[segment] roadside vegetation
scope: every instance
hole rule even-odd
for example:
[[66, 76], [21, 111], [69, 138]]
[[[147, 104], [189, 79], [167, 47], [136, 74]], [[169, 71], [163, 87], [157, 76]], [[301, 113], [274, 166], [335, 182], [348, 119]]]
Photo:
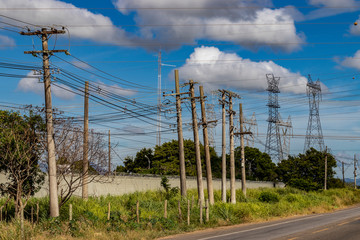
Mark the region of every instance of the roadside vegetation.
[[[276, 165], [267, 154], [257, 148], [245, 147], [246, 171], [246, 179], [262, 181], [280, 181], [286, 184], [287, 188], [267, 189], [248, 189], [246, 198], [239, 188], [236, 193], [236, 204], [221, 202], [221, 191], [214, 191], [215, 204], [207, 208], [199, 207], [197, 190], [189, 190], [186, 197], [181, 197], [178, 188], [170, 186], [167, 178], [163, 177], [159, 184], [163, 190], [140, 192], [118, 196], [90, 197], [87, 201], [73, 196], [74, 191], [82, 186], [82, 146], [81, 126], [74, 126], [73, 119], [55, 118], [56, 158], [57, 162], [60, 216], [56, 218], [49, 218], [49, 198], [33, 198], [34, 194], [41, 188], [47, 168], [44, 144], [45, 130], [42, 109], [34, 109], [30, 107], [28, 116], [16, 112], [0, 111], [0, 173], [7, 176], [7, 181], [0, 184], [0, 239], [152, 239], [173, 234], [220, 226], [226, 226], [248, 222], [265, 221], [275, 218], [329, 211], [360, 203], [360, 191], [348, 186], [335, 177], [336, 160], [331, 154], [327, 154], [327, 191], [322, 190], [324, 187], [325, 153], [311, 148], [306, 153], [288, 157]], [[152, 149], [142, 149], [134, 157], [125, 157], [124, 166], [118, 166], [115, 172], [167, 175], [179, 175], [178, 143], [174, 139]], [[101, 135], [91, 132], [89, 158], [92, 177], [89, 181], [99, 181], [106, 173], [107, 147]], [[184, 140], [187, 176], [196, 176], [196, 169], [194, 143], [190, 140]], [[221, 177], [221, 159], [212, 147], [210, 152], [213, 177]], [[236, 148], [235, 153], [236, 160], [240, 158], [240, 148]], [[239, 170], [235, 178], [241, 178]], [[201, 146], [201, 156], [205, 154]], [[60, 185], [61, 181], [65, 181], [66, 185]], [[238, 164], [235, 169], [241, 169]], [[202, 170], [205, 172], [205, 163]]]
[[[93, 197], [84, 202], [81, 198], [72, 197], [61, 209], [60, 217], [55, 219], [48, 218], [48, 200], [44, 198], [39, 199], [31, 198], [25, 208], [25, 230], [24, 239], [152, 239], [173, 234], [220, 226], [225, 226], [249, 222], [265, 221], [276, 218], [315, 213], [320, 213], [343, 208], [360, 202], [360, 191], [351, 188], [333, 189], [325, 191], [305, 191], [292, 188], [279, 188], [275, 189], [249, 189], [247, 199], [243, 195], [241, 190], [237, 190], [237, 204], [221, 203], [221, 191], [215, 191], [215, 204], [209, 207], [209, 221], [206, 221], [205, 209], [203, 216], [204, 223], [200, 225], [199, 210], [196, 190], [189, 190], [186, 199], [181, 199], [180, 195], [174, 190], [169, 190], [141, 192], [119, 196]], [[14, 219], [15, 209], [13, 204], [8, 204], [6, 208], [2, 209], [2, 220], [0, 224], [0, 239], [17, 239], [21, 238], [20, 222]], [[187, 222], [187, 213], [188, 199], [190, 203], [190, 226]], [[37, 202], [39, 206], [39, 219], [37, 224], [35, 211]], [[73, 211], [73, 220], [69, 220], [69, 207], [71, 203]], [[137, 221], [136, 206], [139, 200], [139, 222]], [[167, 218], [164, 217], [164, 205], [167, 199]], [[181, 215], [179, 215], [178, 206], [179, 200], [181, 207]], [[108, 216], [109, 202], [111, 207], [109, 221]], [[4, 199], [0, 201], [0, 205], [4, 204]]]

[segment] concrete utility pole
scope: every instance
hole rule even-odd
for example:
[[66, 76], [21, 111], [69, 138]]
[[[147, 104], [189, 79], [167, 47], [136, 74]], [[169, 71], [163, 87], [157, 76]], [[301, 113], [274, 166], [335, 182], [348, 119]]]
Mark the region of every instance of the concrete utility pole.
[[110, 129], [108, 132], [108, 174], [110, 177], [111, 171], [111, 140]]
[[343, 183], [345, 186], [345, 178], [344, 174], [345, 172], [344, 167], [344, 163], [342, 160], [342, 173]]
[[178, 144], [179, 148], [179, 155], [180, 185], [181, 195], [182, 197], [186, 197], [186, 190], [187, 192], [186, 185], [186, 171], [185, 167], [184, 148], [183, 136], [182, 121], [181, 96], [179, 82], [179, 71], [175, 69], [175, 83], [176, 99], [177, 119]]
[[198, 198], [200, 202], [204, 202], [204, 195], [202, 177], [202, 168], [201, 163], [200, 148], [198, 131], [198, 127], [196, 109], [196, 100], [194, 88], [194, 84], [193, 80], [190, 80], [189, 83], [190, 87], [189, 91], [191, 103], [192, 116], [194, 140], [195, 150], [196, 164], [197, 176], [197, 180]]
[[324, 190], [327, 190], [327, 147], [326, 145], [325, 154], [325, 170], [324, 185]]
[[356, 180], [357, 174], [356, 169], [357, 171], [356, 162], [356, 156], [354, 153], [354, 188], [357, 189]]
[[239, 106], [239, 111], [240, 117], [239, 115], [240, 121], [240, 136], [241, 142], [240, 140], [241, 146], [241, 174], [242, 190], [245, 197], [246, 197], [246, 179], [245, 162], [245, 154], [244, 147], [245, 149], [244, 142], [244, 134], [247, 134], [242, 130], [244, 129], [243, 124], [244, 126], [244, 118], [242, 108], [242, 103], [240, 103]]
[[162, 79], [161, 70], [161, 49], [158, 54], [158, 110], [157, 115], [158, 119], [157, 134], [157, 143], [155, 143], [159, 146], [161, 146], [161, 106], [161, 83]]
[[84, 199], [88, 199], [88, 169], [89, 165], [88, 158], [88, 122], [89, 122], [88, 118], [89, 108], [89, 82], [85, 80], [84, 109], [84, 123], [83, 144], [83, 167], [82, 188], [82, 198]]
[[228, 97], [229, 103], [229, 133], [230, 141], [229, 139], [230, 149], [230, 181], [231, 203], [235, 204], [236, 203], [236, 199], [235, 176], [235, 167], [234, 148], [234, 127], [233, 116], [235, 112], [233, 110], [232, 96], [230, 93]]
[[59, 210], [57, 188], [56, 171], [56, 164], [55, 147], [53, 133], [54, 132], [53, 127], [52, 99], [51, 96], [51, 78], [49, 62], [49, 58], [53, 53], [62, 52], [68, 54], [67, 50], [48, 50], [48, 41], [49, 35], [56, 34], [63, 34], [66, 32], [63, 30], [59, 30], [52, 28], [49, 30], [46, 28], [42, 28], [41, 30], [25, 32], [20, 32], [21, 35], [30, 36], [41, 36], [42, 42], [42, 51], [25, 51], [24, 54], [42, 54], [43, 60], [43, 76], [44, 80], [45, 102], [46, 119], [47, 139], [48, 165], [49, 189], [49, 197], [50, 217], [59, 217]]
[[175, 93], [167, 94], [163, 94], [163, 96], [174, 96], [175, 94], [176, 99], [177, 121], [178, 142], [179, 150], [179, 160], [180, 182], [180, 187], [181, 195], [182, 197], [186, 197], [186, 190], [187, 192], [186, 185], [186, 172], [185, 165], [184, 148], [183, 135], [182, 122], [181, 95], [185, 94], [189, 94], [189, 92], [185, 93], [180, 93], [179, 76], [179, 72], [177, 69], [174, 71], [175, 77]]
[[221, 187], [222, 201], [226, 203], [227, 202], [226, 195], [227, 180], [226, 161], [226, 132], [225, 128], [226, 122], [225, 101], [225, 96], [226, 98], [225, 91], [221, 91], [222, 97], [221, 103], [222, 105], [222, 183]]
[[208, 123], [206, 118], [205, 101], [203, 86], [199, 86], [200, 97], [201, 109], [202, 116], [203, 136], [204, 141], [205, 159], [206, 165], [207, 183], [208, 197], [210, 205], [214, 205], [214, 195], [213, 190], [212, 175], [211, 164], [210, 155], [209, 144], [208, 135], [208, 131], [207, 126], [208, 128]]

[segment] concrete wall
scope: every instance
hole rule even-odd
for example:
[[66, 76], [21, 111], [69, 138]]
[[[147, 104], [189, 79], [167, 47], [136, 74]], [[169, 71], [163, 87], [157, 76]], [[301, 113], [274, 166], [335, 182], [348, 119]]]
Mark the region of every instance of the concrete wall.
[[[161, 180], [161, 176], [145, 175], [127, 175], [111, 176], [105, 176], [101, 177], [90, 183], [88, 188], [90, 196], [113, 195], [121, 195], [138, 191], [157, 190], [163, 189], [160, 184]], [[276, 185], [272, 182], [247, 181], [247, 188], [263, 188], [284, 187], [284, 183], [277, 183]], [[179, 177], [175, 176], [166, 176], [169, 180], [169, 184], [173, 187], [180, 187], [180, 182]], [[196, 189], [197, 185], [196, 178], [188, 177], [186, 181], [188, 189]], [[46, 196], [48, 193], [48, 181], [46, 178], [43, 188], [35, 195], [38, 197]], [[213, 181], [214, 189], [217, 190], [221, 190], [221, 179], [214, 179]], [[241, 181], [237, 179], [236, 184], [236, 188], [241, 190]], [[0, 174], [0, 183], [4, 182], [7, 178], [5, 176]], [[74, 195], [81, 196], [81, 188], [79, 188]], [[228, 178], [227, 185], [227, 189], [230, 189], [230, 182]], [[206, 188], [206, 179], [203, 179], [204, 188]], [[65, 187], [60, 185], [59, 190], [59, 194], [61, 189]]]

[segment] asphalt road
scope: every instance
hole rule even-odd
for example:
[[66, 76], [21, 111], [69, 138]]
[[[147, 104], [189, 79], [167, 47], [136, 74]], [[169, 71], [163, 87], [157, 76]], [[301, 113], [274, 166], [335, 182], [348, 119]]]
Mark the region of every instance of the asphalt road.
[[164, 239], [185, 240], [233, 240], [237, 239], [246, 240], [266, 240], [270, 239], [279, 240], [323, 240], [360, 240], [360, 206], [330, 213], [309, 215], [307, 216], [268, 222], [256, 224], [247, 224], [230, 227], [215, 229], [167, 237]]

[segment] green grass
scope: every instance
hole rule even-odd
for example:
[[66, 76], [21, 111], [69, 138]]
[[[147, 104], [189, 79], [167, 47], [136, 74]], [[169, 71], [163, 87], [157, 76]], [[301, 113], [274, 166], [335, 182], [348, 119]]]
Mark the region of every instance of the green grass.
[[[210, 221], [200, 225], [199, 212], [199, 207], [197, 203], [197, 190], [189, 190], [187, 199], [183, 199], [178, 195], [174, 196], [168, 200], [168, 218], [164, 218], [164, 202], [167, 196], [161, 191], [138, 192], [121, 196], [92, 197], [85, 201], [79, 198], [73, 198], [61, 209], [59, 218], [51, 220], [48, 216], [48, 200], [44, 198], [32, 198], [25, 209], [26, 226], [25, 231], [26, 239], [142, 239], [152, 239], [163, 236], [213, 227], [268, 220], [274, 218], [324, 212], [349, 206], [360, 202], [360, 190], [346, 189], [333, 189], [325, 191], [307, 192], [291, 188], [281, 189], [248, 189], [247, 199], [239, 189], [236, 193], [237, 204], [224, 203], [220, 202], [220, 192], [215, 190], [215, 197], [216, 203], [210, 207]], [[1, 213], [6, 220], [0, 223], [0, 239], [19, 239], [20, 229], [19, 223], [13, 219], [15, 207], [11, 204]], [[30, 224], [31, 214], [31, 206], [36, 213], [36, 203], [39, 203], [39, 224]], [[187, 205], [189, 199], [191, 207], [191, 225], [187, 226]], [[140, 220], [138, 224], [136, 214], [136, 201], [140, 202]], [[73, 205], [73, 220], [69, 222], [69, 204]], [[179, 220], [178, 207], [178, 201], [181, 202], [182, 218]], [[109, 201], [111, 205], [110, 221], [107, 218]], [[3, 203], [5, 199], [0, 199], [0, 207]], [[203, 215], [205, 221], [205, 209]], [[35, 213], [32, 218], [36, 219]]]

